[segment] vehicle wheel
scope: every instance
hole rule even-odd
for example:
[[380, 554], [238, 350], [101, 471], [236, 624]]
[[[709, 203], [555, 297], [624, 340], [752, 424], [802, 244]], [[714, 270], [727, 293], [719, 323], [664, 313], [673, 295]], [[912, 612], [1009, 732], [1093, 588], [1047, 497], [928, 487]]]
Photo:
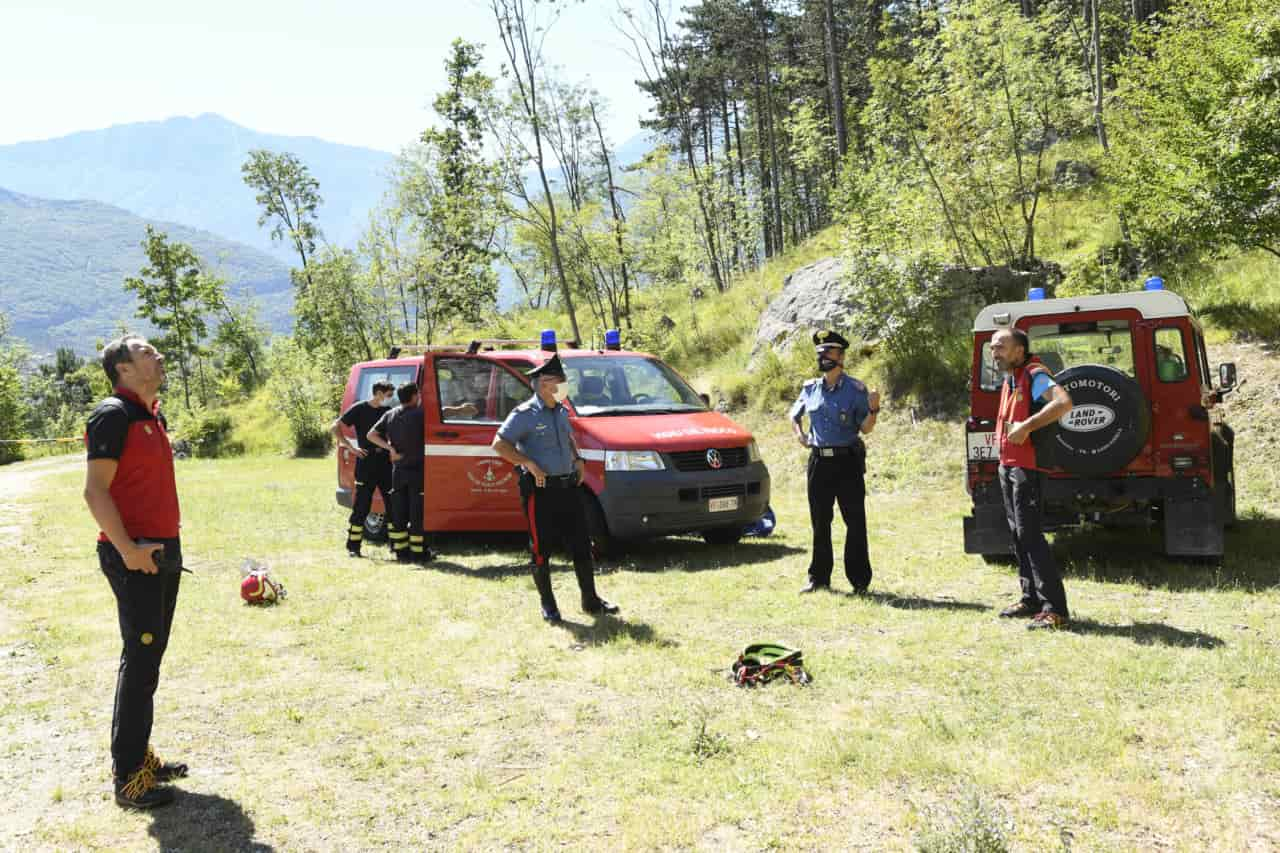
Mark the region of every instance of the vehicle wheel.
[[377, 543], [381, 543], [387, 541], [387, 536], [386, 519], [384, 514], [371, 512], [366, 517], [364, 524], [364, 537], [365, 541]]
[[1236, 484], [1234, 474], [1233, 444], [1216, 432], [1213, 436], [1213, 467], [1215, 478], [1215, 496], [1217, 500], [1217, 507], [1226, 528], [1235, 528], [1238, 519], [1236, 500]]
[[1085, 476], [1109, 473], [1123, 469], [1145, 445], [1150, 427], [1150, 406], [1137, 382], [1119, 370], [1105, 365], [1086, 364], [1070, 368], [1056, 375], [1055, 379], [1070, 395], [1074, 404], [1072, 410], [1055, 424], [1035, 432], [1032, 439], [1041, 465], [1052, 465], [1074, 474]]
[[586, 510], [589, 532], [592, 544], [593, 554], [596, 558], [604, 558], [614, 556], [620, 551], [619, 542], [609, 531], [607, 521], [597, 498], [584, 488], [583, 500], [586, 505]]
[[743, 531], [739, 525], [734, 527], [722, 527], [705, 530], [701, 534], [705, 542], [710, 545], [731, 545], [736, 544], [742, 539]]

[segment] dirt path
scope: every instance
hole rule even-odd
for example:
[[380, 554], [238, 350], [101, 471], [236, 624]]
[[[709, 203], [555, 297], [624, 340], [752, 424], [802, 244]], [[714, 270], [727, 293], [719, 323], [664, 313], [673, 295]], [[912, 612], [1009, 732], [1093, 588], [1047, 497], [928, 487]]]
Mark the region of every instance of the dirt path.
[[[7, 757], [0, 765], [0, 784], [7, 793], [9, 807], [0, 810], [0, 837], [16, 841], [34, 830], [51, 800], [51, 791], [60, 784], [49, 768], [66, 767], [67, 737], [78, 730], [62, 714], [51, 709], [39, 719], [15, 717], [11, 729], [0, 735], [0, 753]], [[43, 478], [84, 466], [80, 455], [54, 457], [0, 467], [0, 551], [0, 571], [12, 571], [24, 552], [23, 541], [30, 525], [22, 502], [36, 490]], [[43, 680], [47, 665], [27, 637], [27, 620], [0, 599], [0, 695], [11, 697], [25, 695]], [[80, 735], [89, 747], [93, 745], [86, 733]]]

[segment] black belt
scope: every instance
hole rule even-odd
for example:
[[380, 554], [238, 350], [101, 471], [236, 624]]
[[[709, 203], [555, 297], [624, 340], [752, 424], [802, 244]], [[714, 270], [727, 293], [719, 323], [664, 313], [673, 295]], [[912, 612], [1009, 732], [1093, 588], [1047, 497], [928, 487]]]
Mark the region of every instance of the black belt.
[[578, 485], [577, 474], [569, 474], [567, 475], [549, 475], [545, 477], [545, 486], [542, 488], [555, 489], [562, 489], [573, 488]]
[[814, 447], [810, 449], [813, 455], [821, 457], [829, 457], [858, 455], [864, 452], [864, 447], [860, 443], [851, 446], [833, 447]]

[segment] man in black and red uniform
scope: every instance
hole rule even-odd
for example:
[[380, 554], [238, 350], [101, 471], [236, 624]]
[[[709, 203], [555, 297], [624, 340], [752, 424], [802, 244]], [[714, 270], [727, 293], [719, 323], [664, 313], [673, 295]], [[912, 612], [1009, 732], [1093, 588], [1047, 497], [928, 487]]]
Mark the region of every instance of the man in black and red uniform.
[[350, 556], [360, 557], [365, 523], [371, 508], [375, 489], [381, 492], [383, 503], [390, 516], [392, 483], [392, 464], [387, 451], [369, 441], [368, 434], [387, 411], [386, 407], [393, 394], [394, 387], [390, 382], [379, 381], [372, 384], [370, 399], [353, 404], [332, 424], [331, 429], [340, 449], [346, 444], [341, 431], [341, 424], [354, 428], [358, 446], [350, 449], [357, 457], [355, 468], [355, 480], [356, 490], [350, 516], [346, 547]]
[[1007, 618], [1032, 617], [1028, 627], [1033, 629], [1066, 627], [1069, 618], [1066, 596], [1060, 572], [1043, 533], [1042, 473], [1037, 464], [1035, 448], [1030, 440], [1032, 433], [1053, 423], [1071, 410], [1073, 403], [1067, 392], [1054, 381], [1049, 371], [1031, 354], [1028, 336], [1020, 329], [1002, 329], [993, 336], [991, 350], [995, 366], [1007, 374], [1002, 386], [996, 435], [1000, 457], [999, 476], [1008, 523], [1013, 537], [1021, 584], [1021, 599], [1000, 613]]
[[411, 382], [401, 386], [396, 393], [401, 404], [386, 412], [367, 433], [369, 442], [388, 451], [393, 464], [393, 485], [389, 532], [393, 550], [399, 562], [424, 564], [434, 559], [434, 554], [427, 545], [423, 528], [424, 518], [424, 417], [417, 384]]
[[100, 530], [97, 548], [100, 566], [115, 595], [123, 647], [117, 676], [111, 738], [115, 799], [122, 807], [149, 808], [172, 802], [175, 791], [164, 783], [187, 774], [187, 765], [162, 762], [149, 745], [153, 719], [153, 696], [158, 684], [160, 666], [170, 634], [179, 587], [182, 558], [179, 540], [179, 509], [172, 452], [163, 417], [159, 413], [157, 394], [164, 378], [163, 357], [144, 338], [128, 335], [108, 343], [102, 352], [102, 364], [115, 393], [101, 402], [89, 418], [85, 435], [88, 462], [84, 498]]

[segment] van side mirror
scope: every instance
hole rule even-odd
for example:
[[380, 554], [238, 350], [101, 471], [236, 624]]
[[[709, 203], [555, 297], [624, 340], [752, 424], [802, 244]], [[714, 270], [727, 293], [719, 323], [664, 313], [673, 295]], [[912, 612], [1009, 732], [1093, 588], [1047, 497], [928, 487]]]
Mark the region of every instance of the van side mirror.
[[1234, 388], [1237, 381], [1236, 366], [1231, 362], [1219, 364], [1219, 379], [1220, 387], [1224, 390], [1228, 390]]
[[711, 400], [709, 394], [705, 393], [700, 393], [698, 396], [706, 407], [711, 408]]

